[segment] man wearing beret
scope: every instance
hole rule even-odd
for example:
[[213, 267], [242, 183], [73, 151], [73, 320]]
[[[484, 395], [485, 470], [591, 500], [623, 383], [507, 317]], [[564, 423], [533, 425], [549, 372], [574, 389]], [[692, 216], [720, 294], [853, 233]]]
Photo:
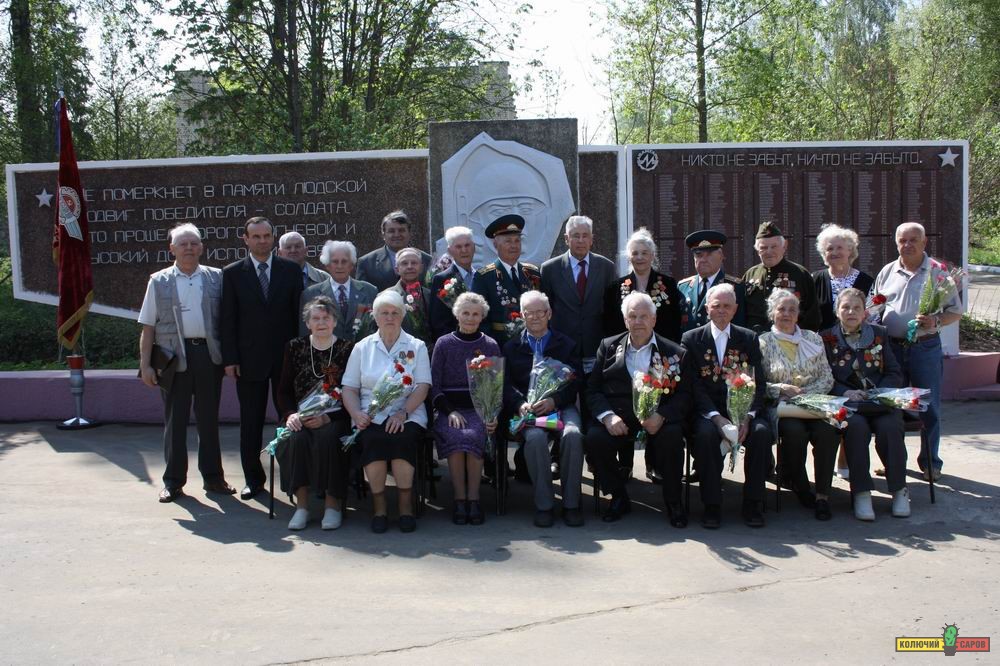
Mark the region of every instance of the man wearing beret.
[[519, 299], [523, 292], [540, 289], [541, 278], [539, 268], [531, 264], [520, 262], [522, 233], [525, 223], [524, 218], [516, 214], [507, 214], [491, 222], [485, 230], [486, 237], [492, 239], [498, 260], [487, 265], [478, 270], [473, 280], [472, 291], [482, 295], [489, 305], [489, 314], [482, 322], [481, 330], [495, 340], [501, 347], [524, 327], [520, 312]]
[[701, 230], [688, 235], [685, 240], [687, 247], [692, 250], [696, 274], [678, 281], [678, 289], [685, 298], [684, 311], [682, 317], [682, 333], [709, 323], [706, 308], [706, 296], [708, 289], [716, 285], [725, 283], [733, 285], [736, 294], [738, 309], [731, 323], [745, 327], [745, 316], [746, 308], [744, 287], [741, 278], [726, 273], [724, 267], [725, 254], [723, 248], [728, 239], [724, 233], [713, 230]]
[[778, 226], [766, 220], [760, 226], [755, 238], [755, 248], [762, 263], [752, 267], [744, 274], [743, 279], [746, 296], [746, 326], [759, 334], [770, 330], [770, 322], [767, 315], [767, 298], [774, 289], [783, 288], [793, 292], [800, 300], [800, 311], [798, 322], [799, 328], [817, 331], [821, 324], [821, 315], [815, 295], [814, 281], [806, 268], [785, 258], [787, 240]]

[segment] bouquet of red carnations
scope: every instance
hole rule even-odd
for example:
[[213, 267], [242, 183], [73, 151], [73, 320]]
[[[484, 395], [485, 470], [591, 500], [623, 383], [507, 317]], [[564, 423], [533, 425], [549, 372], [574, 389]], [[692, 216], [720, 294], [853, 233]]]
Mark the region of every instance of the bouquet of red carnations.
[[[504, 367], [505, 358], [501, 357], [488, 357], [481, 355], [470, 360], [467, 364], [467, 375], [470, 393], [474, 409], [484, 424], [489, 423], [497, 419], [503, 403]], [[495, 442], [493, 434], [487, 434], [485, 454], [492, 459], [494, 454]]]
[[756, 388], [753, 369], [744, 363], [728, 372], [725, 379], [727, 388], [727, 409], [731, 423], [723, 428], [724, 440], [721, 444], [723, 455], [729, 453], [729, 471], [734, 472], [741, 442], [739, 440], [739, 427], [748, 415], [753, 402]]
[[884, 406], [898, 408], [907, 411], [923, 412], [927, 411], [929, 404], [923, 397], [931, 393], [930, 389], [910, 387], [902, 388], [878, 388], [867, 390], [867, 398]]
[[446, 280], [438, 291], [437, 295], [440, 300], [445, 304], [449, 311], [453, 308], [458, 296], [467, 291], [465, 285], [464, 281], [457, 277], [453, 277]]
[[[341, 392], [339, 387], [334, 387], [321, 379], [299, 403], [297, 412], [300, 419], [304, 419], [335, 411], [341, 408]], [[268, 443], [262, 451], [272, 455], [276, 455], [278, 445], [291, 437], [293, 431], [285, 426], [279, 426], [276, 430], [275, 438]]]
[[[391, 406], [401, 397], [407, 394], [412, 390], [413, 382], [413, 377], [407, 373], [404, 365], [398, 361], [393, 364], [392, 370], [381, 376], [372, 390], [371, 400], [366, 410], [367, 416], [372, 417]], [[344, 450], [350, 448], [356, 441], [361, 431], [355, 426], [350, 434], [342, 438], [342, 445]]]
[[[676, 388], [677, 384], [680, 380], [680, 357], [675, 355], [667, 360], [666, 364], [660, 362], [658, 356], [654, 356], [654, 361], [647, 372], [636, 371], [633, 375], [632, 391], [634, 415], [640, 422], [651, 416], [656, 412], [662, 396], [667, 395]], [[648, 437], [648, 433], [641, 427], [635, 439], [635, 444], [642, 444]]]
[[813, 414], [819, 415], [822, 419], [839, 429], [847, 428], [847, 418], [857, 410], [846, 407], [847, 398], [823, 394], [801, 394], [790, 398], [789, 403]]

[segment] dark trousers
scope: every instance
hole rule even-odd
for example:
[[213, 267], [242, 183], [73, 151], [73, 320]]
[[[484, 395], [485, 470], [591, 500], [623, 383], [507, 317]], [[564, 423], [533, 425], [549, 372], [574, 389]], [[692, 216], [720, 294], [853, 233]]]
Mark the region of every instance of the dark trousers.
[[817, 494], [828, 495], [832, 484], [832, 477], [842, 432], [825, 421], [818, 419], [780, 418], [778, 422], [780, 467], [783, 483], [795, 490], [809, 490], [809, 482], [806, 470], [807, 446], [811, 442], [813, 447], [815, 490]]
[[205, 482], [210, 483], [223, 480], [218, 421], [218, 416], [223, 368], [212, 363], [205, 343], [196, 345], [185, 340], [186, 371], [175, 373], [170, 391], [160, 388], [164, 404], [164, 418], [165, 424], [163, 441], [166, 467], [163, 477], [164, 485], [169, 488], [181, 488], [186, 484], [188, 467], [187, 432], [193, 399], [198, 439], [198, 468]]
[[[721, 476], [728, 456], [724, 458], [720, 447], [722, 436], [718, 429], [711, 420], [698, 416], [695, 421], [693, 454], [697, 463], [700, 477], [699, 485], [702, 502], [706, 505], [721, 505], [722, 493]], [[763, 501], [768, 459], [773, 436], [766, 418], [758, 415], [751, 421], [748, 435], [743, 444], [744, 448], [743, 461], [745, 478], [743, 494], [744, 501], [753, 502]]]
[[851, 492], [864, 492], [873, 490], [873, 483], [870, 473], [870, 455], [869, 446], [872, 434], [875, 434], [876, 450], [885, 467], [888, 490], [894, 492], [905, 487], [905, 480], [907, 456], [904, 440], [905, 435], [901, 412], [894, 409], [887, 413], [868, 416], [856, 413], [850, 416], [845, 434], [846, 451], [850, 475]]
[[262, 441], [263, 431], [266, 415], [269, 383], [273, 403], [277, 406], [277, 375], [272, 374], [270, 378], [257, 381], [237, 379], [237, 393], [240, 406], [240, 448], [242, 465], [246, 485], [252, 487], [263, 487], [267, 477], [260, 459], [260, 454], [263, 447]]
[[[635, 426], [630, 426], [629, 434], [622, 436], [611, 436], [603, 424], [592, 420], [585, 438], [585, 449], [593, 465], [597, 482], [602, 490], [613, 495], [621, 493], [625, 488], [626, 479], [621, 472], [618, 461], [618, 452], [627, 446], [631, 449], [638, 430]], [[646, 447], [652, 456], [656, 467], [663, 477], [662, 491], [665, 503], [676, 503], [680, 501], [684, 450], [684, 440], [683, 429], [680, 423], [666, 422], [656, 434], [647, 438]]]
[[314, 496], [322, 498], [328, 495], [340, 499], [346, 499], [350, 466], [350, 451], [344, 451], [340, 439], [351, 431], [350, 422], [346, 419], [338, 419], [314, 429], [304, 428], [292, 434], [283, 456], [279, 456], [281, 489], [285, 492], [294, 495], [301, 487], [307, 487]]

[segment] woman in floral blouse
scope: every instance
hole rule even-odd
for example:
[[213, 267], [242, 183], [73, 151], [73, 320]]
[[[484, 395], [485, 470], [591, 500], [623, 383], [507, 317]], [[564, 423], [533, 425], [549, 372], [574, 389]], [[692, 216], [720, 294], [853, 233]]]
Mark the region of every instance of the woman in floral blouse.
[[892, 515], [896, 517], [910, 516], [910, 505], [906, 482], [907, 453], [904, 442], [904, 427], [900, 410], [868, 403], [865, 399], [865, 390], [873, 388], [897, 388], [902, 385], [903, 377], [900, 366], [889, 346], [885, 327], [867, 323], [866, 296], [861, 290], [850, 288], [840, 292], [836, 305], [838, 324], [821, 333], [835, 382], [831, 394], [849, 397], [849, 405], [859, 410], [848, 418], [845, 438], [855, 515], [859, 520], [870, 521], [875, 519], [871, 498], [873, 483], [871, 478], [869, 444], [874, 433], [877, 452], [885, 465], [888, 490], [893, 496]]
[[623, 333], [627, 330], [621, 312], [621, 304], [625, 297], [634, 291], [644, 291], [650, 295], [658, 312], [654, 332], [675, 342], [680, 343], [682, 307], [683, 299], [673, 278], [657, 271], [658, 263], [656, 243], [648, 230], [640, 228], [630, 238], [626, 246], [626, 252], [632, 269], [629, 274], [612, 282], [604, 294], [604, 338]]
[[[774, 289], [767, 300], [768, 314], [773, 326], [759, 338], [767, 384], [768, 398], [779, 402], [801, 394], [828, 394], [834, 383], [821, 338], [817, 333], [801, 329], [797, 324], [799, 312], [799, 299], [788, 289]], [[781, 417], [777, 424], [780, 452], [780, 468], [783, 484], [792, 488], [804, 506], [814, 509], [816, 519], [830, 520], [829, 495], [837, 450], [840, 440], [840, 430], [821, 419]], [[815, 493], [811, 490], [805, 465], [808, 442], [813, 445]]]

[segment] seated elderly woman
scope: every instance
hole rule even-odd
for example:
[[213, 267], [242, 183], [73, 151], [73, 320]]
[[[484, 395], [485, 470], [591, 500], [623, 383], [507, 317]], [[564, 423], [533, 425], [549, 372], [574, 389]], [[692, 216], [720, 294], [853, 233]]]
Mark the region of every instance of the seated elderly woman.
[[[760, 336], [759, 340], [766, 376], [768, 398], [779, 401], [803, 394], [828, 394], [834, 382], [821, 339], [817, 333], [798, 327], [799, 299], [790, 290], [776, 288], [767, 299], [768, 315], [773, 323], [771, 329]], [[825, 420], [789, 417], [780, 417], [777, 424], [781, 460], [779, 472], [783, 482], [793, 489], [803, 505], [814, 510], [817, 520], [829, 520], [831, 516], [829, 497], [835, 460], [840, 440], [840, 431]], [[815, 487], [815, 494], [811, 491], [805, 466], [807, 445], [811, 441], [813, 448]]]
[[467, 365], [470, 360], [480, 355], [496, 357], [501, 355], [499, 346], [493, 339], [478, 330], [490, 307], [481, 295], [468, 291], [458, 296], [451, 310], [458, 322], [458, 330], [440, 337], [435, 344], [431, 365], [433, 406], [438, 411], [434, 426], [439, 458], [447, 458], [455, 494], [453, 523], [479, 525], [485, 521], [479, 502], [480, 479], [482, 475], [485, 437], [496, 430], [497, 420], [484, 424], [473, 407], [469, 389]]
[[[425, 344], [401, 329], [406, 310], [403, 298], [399, 293], [390, 289], [380, 293], [373, 302], [373, 310], [377, 331], [358, 342], [350, 355], [343, 378], [343, 403], [359, 433], [356, 445], [360, 447], [361, 460], [372, 491], [373, 505], [372, 532], [383, 533], [388, 528], [387, 505], [385, 495], [386, 479], [390, 468], [397, 485], [401, 532], [412, 532], [417, 527], [413, 513], [412, 488], [417, 449], [427, 424], [427, 414], [424, 404], [431, 382], [430, 366]], [[375, 410], [372, 404], [373, 390], [383, 376], [389, 376], [402, 387], [402, 394], [381, 409]]]
[[297, 410], [300, 402], [317, 388], [328, 391], [339, 386], [344, 368], [353, 348], [353, 341], [337, 338], [333, 333], [336, 326], [338, 309], [331, 299], [321, 296], [310, 301], [303, 307], [303, 319], [310, 335], [289, 340], [286, 346], [282, 373], [277, 392], [277, 404], [281, 421], [293, 432], [281, 464], [281, 486], [284, 491], [295, 495], [297, 507], [288, 525], [291, 530], [305, 529], [308, 519], [308, 494], [311, 490], [316, 496], [325, 498], [326, 507], [321, 525], [324, 530], [337, 529], [342, 523], [341, 501], [346, 495], [348, 460], [340, 444], [340, 438], [349, 431], [347, 413], [342, 409], [317, 416], [301, 417]]
[[873, 486], [870, 470], [869, 443], [874, 432], [877, 452], [885, 465], [888, 490], [893, 494], [892, 515], [896, 517], [910, 516], [909, 496], [905, 484], [907, 454], [904, 442], [904, 428], [901, 411], [866, 402], [864, 390], [875, 388], [896, 388], [902, 386], [903, 378], [900, 365], [888, 345], [889, 338], [884, 327], [866, 322], [866, 293], [849, 287], [839, 293], [837, 301], [838, 324], [821, 333], [834, 380], [832, 394], [849, 397], [849, 405], [859, 410], [849, 417], [845, 437], [855, 516], [860, 520], [871, 521], [875, 518], [871, 498]]

